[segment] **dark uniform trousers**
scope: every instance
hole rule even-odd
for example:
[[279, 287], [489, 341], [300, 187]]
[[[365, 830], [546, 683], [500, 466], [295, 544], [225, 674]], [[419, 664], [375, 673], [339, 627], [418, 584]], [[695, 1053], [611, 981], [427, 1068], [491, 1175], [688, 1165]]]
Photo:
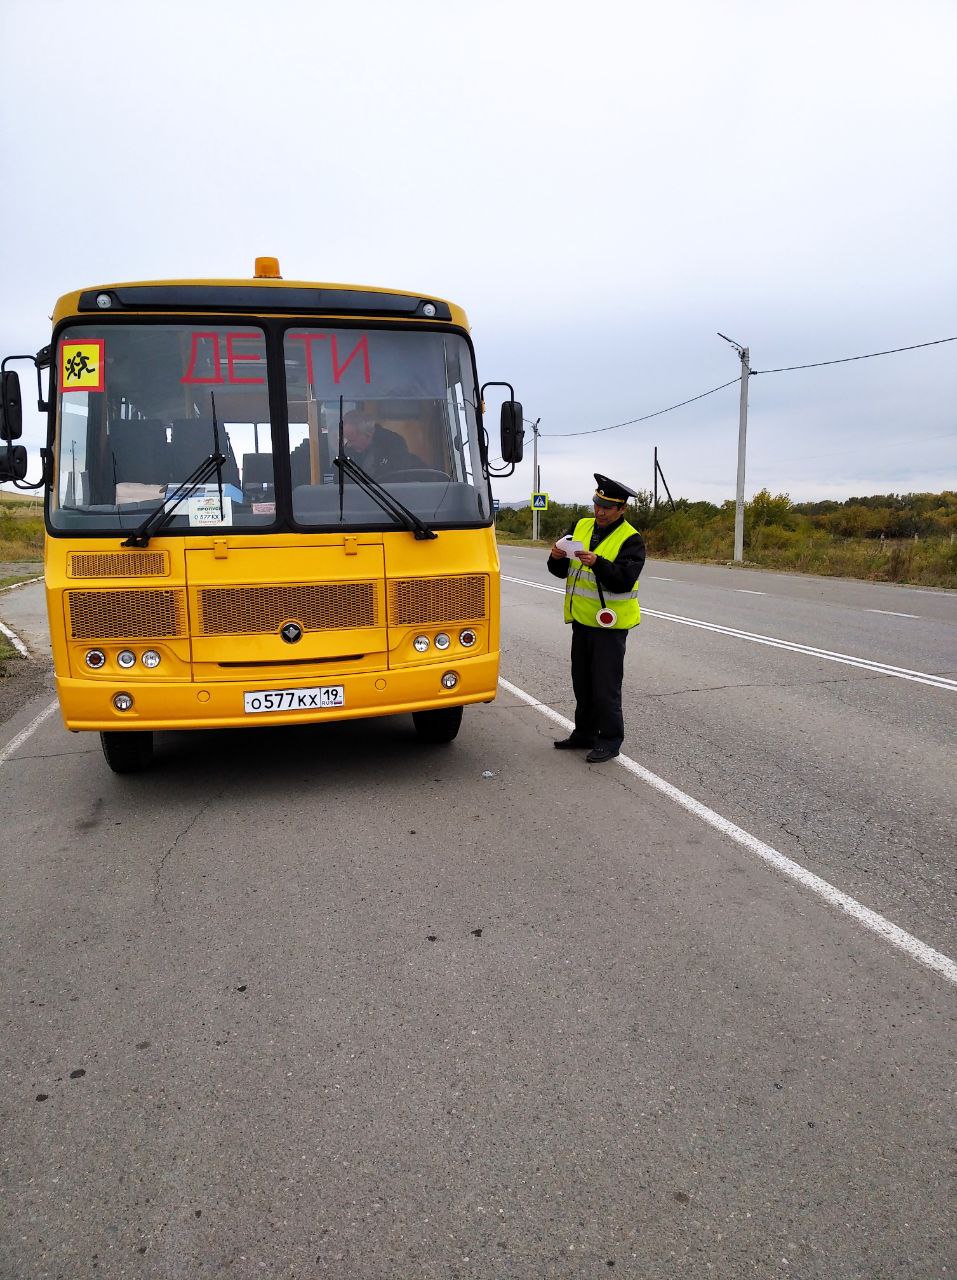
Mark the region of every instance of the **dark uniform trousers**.
[[621, 695], [624, 659], [628, 630], [599, 628], [572, 621], [571, 663], [573, 690], [576, 698], [575, 735], [594, 744], [620, 750], [624, 734]]

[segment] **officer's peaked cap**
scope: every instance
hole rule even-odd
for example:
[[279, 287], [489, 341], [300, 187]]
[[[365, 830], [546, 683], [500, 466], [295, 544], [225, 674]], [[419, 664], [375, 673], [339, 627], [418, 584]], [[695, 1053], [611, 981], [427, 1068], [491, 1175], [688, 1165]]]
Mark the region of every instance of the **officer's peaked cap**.
[[629, 498], [638, 498], [637, 493], [631, 488], [604, 475], [598, 473], [594, 473], [596, 484], [595, 500], [625, 504]]

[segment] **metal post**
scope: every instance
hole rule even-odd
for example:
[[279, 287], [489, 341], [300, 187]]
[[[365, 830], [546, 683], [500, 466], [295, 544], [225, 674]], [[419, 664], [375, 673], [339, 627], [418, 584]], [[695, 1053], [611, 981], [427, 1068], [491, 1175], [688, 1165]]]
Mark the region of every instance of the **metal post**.
[[[540, 488], [540, 480], [538, 462], [538, 428], [539, 418], [533, 423], [533, 493], [537, 493]], [[539, 534], [539, 515], [538, 510], [533, 504], [532, 513], [532, 542], [537, 542]]]
[[743, 346], [719, 332], [718, 335], [738, 350], [741, 363], [741, 380], [739, 410], [739, 425], [736, 499], [734, 534], [734, 562], [739, 563], [743, 561], [745, 471], [748, 397], [748, 382], [750, 374], [749, 361], [749, 348]]
[[734, 561], [739, 563], [743, 561], [745, 476], [747, 424], [749, 367], [749, 349], [745, 346], [741, 352], [741, 381], [739, 411], [739, 424], [734, 549]]

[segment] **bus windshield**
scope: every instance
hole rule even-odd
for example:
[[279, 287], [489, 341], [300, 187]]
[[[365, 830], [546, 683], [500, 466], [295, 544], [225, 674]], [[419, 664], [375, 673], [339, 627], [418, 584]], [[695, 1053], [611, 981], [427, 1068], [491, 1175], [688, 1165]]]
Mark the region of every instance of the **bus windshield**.
[[[333, 465], [340, 449], [414, 513], [431, 524], [476, 525], [490, 522], [490, 499], [479, 447], [477, 399], [470, 345], [460, 335], [429, 330], [391, 331], [373, 328], [290, 328], [282, 337], [284, 371], [270, 368], [265, 328], [240, 322], [215, 324], [198, 320], [186, 323], [84, 324], [63, 329], [57, 342], [56, 482], [50, 493], [50, 527], [54, 531], [129, 532], [169, 499], [211, 453], [223, 454], [224, 463], [171, 513], [163, 532], [199, 534], [233, 528], [254, 534], [290, 525], [309, 528], [390, 527], [395, 522], [361, 487], [346, 479], [340, 503], [339, 470]], [[270, 410], [270, 385], [285, 376], [287, 422], [277, 422]], [[291, 509], [283, 509], [282, 493], [291, 493]]]
[[[435, 332], [319, 327], [288, 329], [284, 341], [293, 515], [297, 524], [322, 528], [340, 522], [339, 474], [334, 461], [341, 451], [424, 521], [463, 524], [487, 523], [489, 512], [488, 489], [482, 473], [476, 414], [477, 395], [470, 348], [461, 336]], [[382, 515], [372, 498], [347, 478], [342, 496], [342, 521], [348, 524], [382, 523]]]

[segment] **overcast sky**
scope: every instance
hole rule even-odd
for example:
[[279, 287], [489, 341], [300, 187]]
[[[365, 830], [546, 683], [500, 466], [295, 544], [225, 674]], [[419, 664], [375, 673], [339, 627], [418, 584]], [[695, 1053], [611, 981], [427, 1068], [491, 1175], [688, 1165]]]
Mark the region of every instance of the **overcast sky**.
[[[750, 347], [754, 370], [858, 355], [957, 335], [957, 76], [957, 6], [950, 0], [657, 1], [561, 3], [370, 0], [350, 5], [319, 0], [166, 0], [158, 6], [119, 0], [0, 0], [4, 190], [0, 216], [0, 353], [34, 351], [49, 340], [49, 316], [58, 295], [85, 286], [141, 279], [250, 276], [255, 255], [276, 254], [287, 279], [372, 284], [450, 297], [469, 312], [481, 378], [511, 380], [530, 420], [540, 418], [542, 486], [559, 500], [588, 500], [594, 469], [650, 489], [655, 444], [673, 494], [719, 501], [734, 496], [738, 417], [737, 386], [646, 423], [589, 436], [560, 437], [640, 417], [736, 377], [740, 364], [717, 330]], [[957, 488], [957, 341], [895, 356], [750, 379], [747, 494], [763, 486], [802, 498]], [[529, 440], [526, 463], [494, 489], [504, 501], [527, 496], [533, 481]], [[36, 449], [43, 427], [33, 414], [24, 441]]]

